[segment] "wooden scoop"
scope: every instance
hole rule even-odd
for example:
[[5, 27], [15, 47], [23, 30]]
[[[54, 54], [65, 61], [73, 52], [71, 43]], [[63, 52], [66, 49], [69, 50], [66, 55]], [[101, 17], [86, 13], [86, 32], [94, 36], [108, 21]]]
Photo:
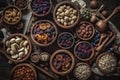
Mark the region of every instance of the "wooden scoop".
[[96, 28], [101, 32], [104, 32], [106, 30], [108, 21], [112, 16], [118, 12], [119, 12], [120, 8], [120, 6], [116, 7], [112, 13], [111, 12], [111, 16], [110, 14], [109, 17], [103, 20], [99, 20], [96, 24]]

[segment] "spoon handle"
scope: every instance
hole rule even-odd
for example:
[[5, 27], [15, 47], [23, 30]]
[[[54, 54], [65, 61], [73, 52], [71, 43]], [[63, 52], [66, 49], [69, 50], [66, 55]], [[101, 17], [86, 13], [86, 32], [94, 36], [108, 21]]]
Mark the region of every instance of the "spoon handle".
[[119, 6], [117, 7], [116, 7], [112, 13], [111, 12], [111, 16], [110, 14], [109, 17], [104, 20], [107, 21], [115, 14], [120, 11], [120, 6]]

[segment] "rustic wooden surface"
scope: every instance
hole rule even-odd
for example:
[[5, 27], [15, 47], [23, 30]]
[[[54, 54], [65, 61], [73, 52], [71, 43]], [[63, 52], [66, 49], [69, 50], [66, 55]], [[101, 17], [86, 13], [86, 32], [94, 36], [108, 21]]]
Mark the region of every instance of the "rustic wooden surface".
[[[11, 80], [9, 79], [10, 75], [10, 72], [12, 68], [12, 65], [8, 64], [8, 61], [4, 55], [0, 53], [0, 80]], [[120, 0], [98, 0], [102, 2], [100, 3], [104, 3], [104, 5], [105, 5], [107, 10], [109, 13], [110, 14], [116, 6], [120, 5]], [[117, 14], [111, 18], [111, 22], [116, 26], [119, 31], [120, 31], [120, 13]], [[101, 77], [101, 79], [95, 79], [98, 80], [120, 80], [120, 78], [118, 77], [111, 76], [109, 77]], [[94, 80], [92, 77], [90, 80]], [[83, 1], [87, 1], [89, 0], [85, 0]], [[63, 80], [65, 80], [64, 78]]]

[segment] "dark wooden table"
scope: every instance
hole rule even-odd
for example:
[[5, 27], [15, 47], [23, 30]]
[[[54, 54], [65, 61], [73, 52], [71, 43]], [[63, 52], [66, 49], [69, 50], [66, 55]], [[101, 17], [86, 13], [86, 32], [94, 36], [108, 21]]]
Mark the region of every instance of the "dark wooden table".
[[[12, 65], [8, 64], [8, 61], [4, 55], [0, 53], [0, 80], [11, 80], [9, 79], [10, 75], [10, 72], [12, 68]], [[108, 12], [108, 14], [110, 14], [116, 6], [120, 5], [120, 0], [99, 0], [101, 5], [102, 2], [106, 7], [105, 7]], [[119, 31], [120, 31], [120, 13], [117, 13], [116, 15], [112, 17], [110, 21], [114, 24]], [[101, 77], [101, 79], [99, 80], [120, 80], [120, 77], [117, 77], [111, 76], [109, 77]], [[89, 0], [85, 0], [83, 1], [87, 1]], [[91, 80], [93, 80], [92, 78]]]

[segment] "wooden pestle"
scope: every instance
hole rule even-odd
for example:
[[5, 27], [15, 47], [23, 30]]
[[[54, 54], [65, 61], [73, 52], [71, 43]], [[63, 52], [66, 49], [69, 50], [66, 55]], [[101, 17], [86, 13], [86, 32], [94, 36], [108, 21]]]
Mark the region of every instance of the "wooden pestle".
[[103, 33], [100, 35], [100, 39], [98, 44], [95, 45], [98, 46], [102, 43], [103, 39], [104, 39], [108, 36], [107, 35]]
[[110, 33], [110, 36], [109, 34], [105, 40], [104, 40], [102, 44], [95, 48], [96, 51], [100, 52], [104, 47], [104, 46], [109, 39], [112, 35], [112, 33]]
[[101, 32], [104, 32], [106, 30], [108, 21], [112, 16], [118, 12], [119, 12], [120, 8], [120, 6], [116, 7], [112, 13], [111, 12], [111, 16], [110, 14], [109, 17], [103, 20], [99, 20], [96, 24], [96, 28]]

